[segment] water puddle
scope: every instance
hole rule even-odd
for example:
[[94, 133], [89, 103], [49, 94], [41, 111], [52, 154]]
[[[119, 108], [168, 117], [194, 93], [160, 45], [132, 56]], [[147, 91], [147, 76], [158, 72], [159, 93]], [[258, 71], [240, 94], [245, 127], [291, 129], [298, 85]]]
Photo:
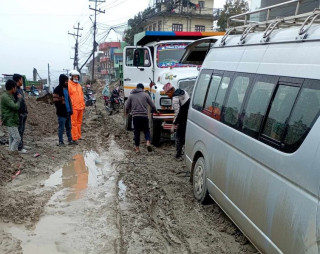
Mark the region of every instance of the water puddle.
[[118, 191], [119, 199], [121, 200], [125, 200], [126, 192], [126, 185], [124, 184], [122, 178], [118, 183], [119, 193]]
[[116, 180], [118, 174], [111, 164], [115, 157], [118, 160], [124, 158], [124, 154], [114, 141], [110, 150], [101, 155], [93, 151], [86, 152], [82, 154], [75, 155], [71, 161], [53, 174], [44, 182], [44, 186], [48, 188], [55, 188], [56, 192], [51, 198], [45, 208], [45, 212], [33, 230], [28, 230], [22, 226], [0, 223], [0, 227], [22, 242], [21, 244], [24, 254], [51, 253], [113, 253], [114, 244], [119, 238], [120, 233], [117, 226], [116, 216], [114, 206], [117, 196], [125, 199], [126, 187], [121, 180], [118, 184], [119, 192], [117, 193], [117, 184]]
[[50, 178], [46, 180], [44, 186], [49, 187], [61, 186], [64, 188], [69, 188], [70, 192], [67, 198], [67, 201], [70, 201], [81, 198], [82, 193], [89, 187], [93, 187], [98, 185], [98, 180], [103, 175], [105, 170], [107, 170], [106, 165], [110, 166], [109, 162], [100, 158], [98, 154], [95, 151], [85, 152], [84, 155], [78, 154], [74, 156], [72, 161], [67, 164], [61, 169], [60, 169], [50, 176]]

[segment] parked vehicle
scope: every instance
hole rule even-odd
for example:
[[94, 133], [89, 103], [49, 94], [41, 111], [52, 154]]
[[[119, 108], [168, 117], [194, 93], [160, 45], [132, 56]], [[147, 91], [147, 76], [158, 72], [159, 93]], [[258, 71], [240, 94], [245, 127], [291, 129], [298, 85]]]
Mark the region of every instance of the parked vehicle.
[[[126, 99], [138, 83], [142, 83], [149, 92], [160, 114], [153, 115], [150, 123], [151, 131], [151, 140], [152, 144], [158, 146], [162, 135], [167, 133], [169, 137], [171, 127], [174, 115], [172, 108], [172, 101], [164, 93], [162, 89], [166, 83], [171, 82], [175, 88], [181, 88], [191, 92], [199, 71], [199, 65], [191, 64], [182, 64], [179, 62], [181, 57], [184, 53], [187, 46], [193, 41], [204, 37], [225, 34], [212, 32], [207, 33], [195, 32], [156, 32], [146, 31], [135, 36], [135, 46], [129, 46], [125, 47], [124, 52], [123, 77], [124, 75], [124, 94]], [[131, 126], [131, 117], [129, 114], [125, 122], [125, 127], [128, 131]]]
[[112, 104], [110, 97], [108, 96], [104, 96], [105, 103], [105, 107], [109, 115], [112, 115], [115, 111], [116, 113], [123, 112], [124, 110], [124, 99], [120, 96], [116, 98], [114, 98], [114, 102]]
[[96, 107], [96, 97], [94, 91], [90, 89], [87, 89], [84, 95], [85, 103], [86, 106], [92, 106]]
[[[33, 89], [37, 89], [38, 91], [43, 89], [43, 85], [42, 82], [38, 81], [31, 81], [27, 80], [26, 76], [24, 75], [22, 75], [23, 81], [23, 90], [28, 93]], [[1, 74], [5, 77], [3, 77], [3, 81], [4, 85], [5, 83], [8, 79], [12, 79], [13, 75], [14, 74]]]
[[[188, 117], [185, 152], [187, 166], [191, 172], [194, 196], [200, 203], [207, 203], [212, 197], [256, 247], [261, 253], [319, 253], [320, 225], [320, 117], [320, 29], [319, 23], [314, 23], [320, 16], [320, 10], [306, 14], [237, 27], [232, 30], [243, 34], [230, 35], [230, 30], [213, 45], [204, 62], [194, 90]], [[233, 22], [243, 18], [245, 24], [250, 13], [232, 18]], [[252, 32], [260, 30], [267, 27], [264, 32]], [[297, 1], [297, 10], [301, 1]]]

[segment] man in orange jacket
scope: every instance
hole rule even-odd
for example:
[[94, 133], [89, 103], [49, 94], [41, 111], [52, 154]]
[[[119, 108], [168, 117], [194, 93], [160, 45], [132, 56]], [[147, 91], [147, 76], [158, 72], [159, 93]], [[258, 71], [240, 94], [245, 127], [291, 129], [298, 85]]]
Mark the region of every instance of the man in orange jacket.
[[85, 104], [83, 91], [81, 85], [79, 84], [80, 74], [77, 70], [74, 70], [70, 71], [70, 77], [71, 77], [68, 83], [68, 88], [69, 94], [71, 101], [73, 114], [71, 115], [71, 119], [72, 131], [71, 129], [72, 139], [75, 141], [81, 139], [81, 128], [82, 124], [83, 114], [85, 108]]

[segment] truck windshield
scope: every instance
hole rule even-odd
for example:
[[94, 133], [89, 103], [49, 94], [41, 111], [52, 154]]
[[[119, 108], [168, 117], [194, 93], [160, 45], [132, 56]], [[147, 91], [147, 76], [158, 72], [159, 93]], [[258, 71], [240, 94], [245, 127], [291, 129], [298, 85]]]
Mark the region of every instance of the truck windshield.
[[179, 62], [181, 58], [185, 51], [185, 49], [189, 43], [167, 43], [165, 44], [160, 44], [157, 49], [157, 66], [160, 68], [165, 68], [167, 67], [180, 65]]

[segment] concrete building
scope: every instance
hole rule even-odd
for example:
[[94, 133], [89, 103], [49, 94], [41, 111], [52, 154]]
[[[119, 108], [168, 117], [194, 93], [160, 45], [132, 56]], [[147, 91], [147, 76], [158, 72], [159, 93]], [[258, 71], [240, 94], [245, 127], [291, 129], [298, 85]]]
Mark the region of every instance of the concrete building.
[[144, 31], [182, 31], [186, 32], [194, 31], [203, 32], [208, 31], [212, 31], [213, 25], [213, 0], [205, 0], [201, 1], [195, 0], [152, 0], [150, 3], [151, 8], [152, 8], [148, 18], [145, 22]]
[[121, 80], [123, 78], [122, 73], [123, 52], [123, 48], [126, 46], [126, 42], [104, 42], [99, 45], [99, 50], [103, 52], [100, 58], [101, 68], [101, 74], [103, 78], [109, 81], [116, 80]]
[[[277, 17], [282, 17], [291, 16], [295, 14], [297, 3], [292, 3], [289, 5], [283, 6], [271, 11], [270, 14], [270, 19], [273, 19]], [[253, 11], [262, 8], [274, 5], [285, 2], [289, 1], [287, 0], [251, 0], [250, 10]], [[305, 13], [308, 12], [312, 12], [315, 8], [319, 8], [320, 6], [320, 0], [301, 0], [300, 3], [299, 14]], [[261, 21], [265, 20], [266, 16], [266, 12], [263, 12], [252, 16], [250, 19], [251, 20]]]

